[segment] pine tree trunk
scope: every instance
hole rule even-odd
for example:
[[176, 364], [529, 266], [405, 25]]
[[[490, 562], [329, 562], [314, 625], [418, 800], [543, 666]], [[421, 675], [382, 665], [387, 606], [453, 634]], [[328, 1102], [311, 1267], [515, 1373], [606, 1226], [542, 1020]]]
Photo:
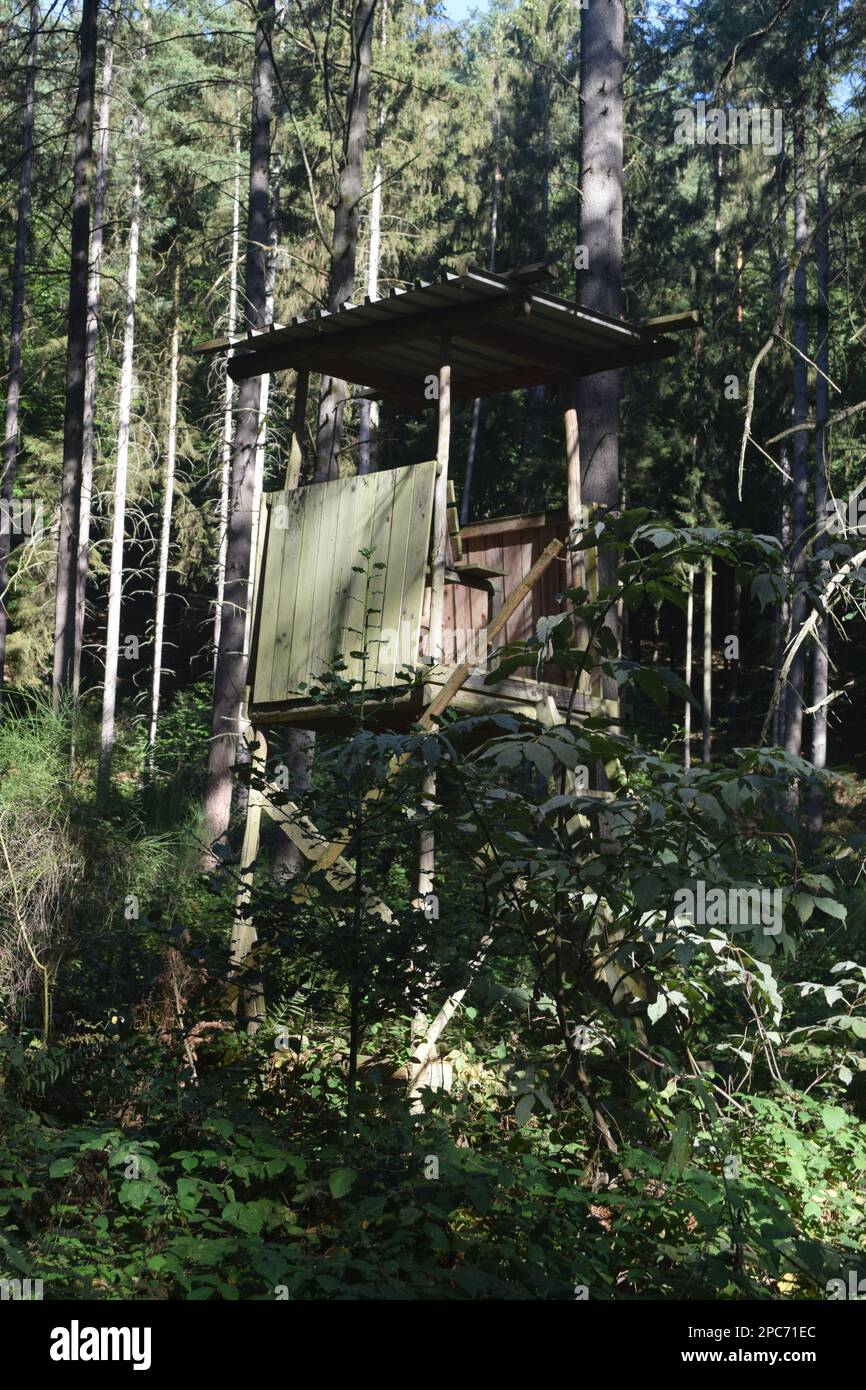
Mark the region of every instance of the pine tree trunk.
[[112, 533], [109, 572], [109, 595], [105, 650], [105, 666], [98, 778], [100, 799], [105, 800], [109, 787], [114, 746], [123, 580], [124, 540], [133, 377], [141, 205], [140, 134], [139, 128], [134, 159], [126, 285], [126, 299], [119, 394], [117, 448], [112, 509]]
[[[269, 426], [268, 422], [271, 378], [269, 374], [260, 378], [259, 425], [255, 457], [251, 530], [251, 562], [248, 575], [244, 636], [244, 660], [249, 661], [254, 581], [254, 558], [257, 552], [259, 517], [263, 489]], [[274, 320], [277, 250], [279, 235], [280, 168], [278, 158], [274, 157], [272, 164], [271, 194], [265, 291], [265, 322], [270, 325]], [[246, 746], [242, 738], [238, 745], [244, 745], [243, 752], [246, 757]]]
[[118, 16], [118, 5], [112, 4], [108, 11], [104, 41], [102, 82], [98, 126], [96, 168], [94, 188], [88, 293], [81, 497], [78, 530], [78, 555], [75, 602], [75, 641], [73, 655], [72, 690], [74, 698], [79, 693], [85, 616], [85, 606], [91, 528], [96, 370], [108, 159], [110, 106], [113, 71], [114, 33]]
[[[808, 505], [808, 433], [804, 430], [792, 435], [792, 563], [795, 584], [802, 583], [805, 577], [805, 539]], [[807, 274], [805, 258], [801, 256], [794, 280], [794, 307], [793, 420], [795, 426], [803, 424], [808, 415], [807, 366], [805, 358], [808, 348], [807, 325]], [[794, 657], [785, 692], [785, 747], [788, 752], [799, 756], [802, 750], [803, 700], [805, 665], [805, 643]], [[795, 199], [795, 226], [794, 249], [796, 256], [803, 251], [807, 237], [804, 112], [799, 111], [794, 129]], [[791, 637], [796, 637], [805, 618], [806, 604], [803, 595], [795, 595], [792, 606]]]
[[[790, 552], [791, 536], [791, 480], [789, 450], [785, 441], [780, 450], [780, 465], [782, 472], [780, 483], [779, 512], [779, 536], [783, 555], [787, 558]], [[783, 662], [784, 650], [790, 634], [791, 614], [789, 601], [786, 596], [777, 607], [774, 630], [773, 689], [776, 689]], [[773, 721], [773, 743], [779, 747], [784, 746], [786, 734], [785, 703], [783, 695], [776, 704]]]
[[[580, 55], [581, 119], [579, 145], [580, 196], [577, 245], [586, 248], [588, 264], [576, 272], [576, 301], [615, 318], [621, 317], [624, 22], [624, 0], [594, 0], [581, 14]], [[614, 371], [578, 378], [574, 394], [578, 413], [584, 503], [615, 509], [619, 501], [619, 424], [620, 374]], [[609, 552], [599, 554], [599, 584], [606, 587], [615, 580], [615, 562]], [[617, 698], [615, 682], [605, 677], [604, 698]], [[612, 611], [608, 625], [619, 640], [619, 622]]]
[[[219, 538], [217, 592], [214, 626], [214, 671], [220, 643], [228, 533], [233, 431], [234, 383], [226, 371], [224, 400], [219, 517]], [[227, 333], [230, 340], [235, 337], [237, 329], [237, 303], [240, 214], [240, 133], [237, 134], [235, 148], [235, 167], [231, 246], [229, 272], [229, 299]], [[239, 123], [240, 104], [238, 100], [237, 119]]]
[[[231, 813], [232, 774], [246, 670], [243, 648], [246, 619], [246, 596], [251, 557], [252, 511], [256, 447], [258, 435], [261, 377], [244, 379], [237, 393], [237, 418], [234, 441], [221, 625], [214, 684], [211, 738], [203, 807], [207, 835], [212, 842], [227, 830]], [[269, 215], [269, 173], [274, 72], [270, 38], [273, 15], [272, 0], [260, 0], [255, 42], [250, 145], [250, 172], [245, 269], [245, 319], [248, 330], [263, 329], [266, 319], [266, 269]]]
[[[694, 568], [690, 565], [687, 570], [688, 590], [685, 624], [685, 665], [684, 678], [687, 688], [691, 691], [693, 656], [694, 602]], [[689, 769], [691, 765], [691, 737], [692, 707], [687, 699], [684, 710], [684, 768]]]
[[[499, 69], [494, 73], [494, 164], [491, 203], [490, 232], [488, 252], [488, 271], [495, 272], [501, 181], [501, 169], [499, 159], [499, 152], [501, 140], [501, 113]], [[482, 400], [479, 396], [474, 400], [468, 449], [461, 500], [460, 522], [462, 526], [468, 525], [470, 519], [474, 469], [480, 426]]]
[[70, 689], [75, 659], [75, 613], [78, 563], [78, 538], [81, 501], [87, 328], [88, 268], [90, 234], [90, 190], [92, 171], [93, 119], [97, 37], [98, 0], [83, 0], [79, 33], [80, 47], [78, 83], [75, 113], [75, 148], [73, 182], [70, 273], [64, 415], [63, 461], [61, 482], [55, 612], [53, 699], [55, 709], [59, 709], [64, 692]]
[[702, 715], [702, 760], [705, 765], [711, 762], [712, 731], [712, 621], [713, 599], [713, 563], [711, 555], [706, 557], [704, 564], [703, 629], [703, 692]]
[[[369, 223], [367, 297], [372, 302], [379, 298], [379, 274], [381, 254], [382, 184], [383, 171], [382, 156], [385, 116], [384, 101], [380, 98], [377, 108], [375, 145], [376, 157], [370, 206]], [[379, 402], [364, 400], [360, 406], [359, 419], [358, 474], [368, 474], [375, 465], [374, 443], [379, 421]], [[380, 0], [382, 12], [381, 47], [384, 56], [387, 45], [387, 0]]]
[[[787, 166], [784, 149], [781, 149], [775, 170], [778, 235], [775, 257], [771, 266], [771, 282], [776, 293], [781, 295], [787, 277], [788, 259], [786, 170]], [[780, 472], [778, 518], [779, 539], [787, 563], [790, 540], [790, 465], [788, 444], [786, 439], [780, 444], [779, 461]], [[773, 666], [772, 691], [776, 690], [783, 659], [784, 648], [790, 617], [788, 599], [784, 599], [775, 606], [773, 630]], [[772, 720], [772, 740], [775, 747], [784, 745], [784, 697], [776, 702]]]
[[[249, 664], [255, 579], [255, 558], [258, 552], [258, 540], [260, 513], [263, 490], [269, 425], [268, 420], [270, 401], [270, 374], [260, 377], [259, 424], [255, 453], [250, 548], [251, 556], [247, 584], [243, 648], [244, 666]], [[274, 319], [277, 251], [279, 227], [279, 205], [280, 169], [278, 156], [272, 158], [268, 243], [265, 282], [265, 322], [270, 325]], [[249, 796], [249, 786], [246, 778], [241, 778], [237, 790], [237, 815], [246, 815]], [[238, 737], [237, 754], [237, 767], [247, 766], [251, 760], [250, 746], [242, 734]], [[278, 839], [289, 838], [281, 834]]]
[[721, 264], [722, 197], [724, 181], [723, 148], [721, 144], [716, 147], [714, 168], [713, 191], [714, 216], [713, 259], [714, 275], [716, 279], [715, 292], [714, 296], [718, 301], [718, 276]]
[[24, 89], [21, 158], [11, 296], [11, 316], [6, 390], [2, 485], [0, 485], [0, 702], [3, 690], [8, 623], [7, 598], [9, 583], [9, 556], [12, 540], [11, 502], [13, 494], [18, 450], [21, 383], [21, 364], [26, 284], [25, 272], [30, 226], [32, 159], [35, 111], [35, 74], [40, 14], [37, 0], [31, 0], [26, 71]]
[[[353, 290], [357, 252], [360, 203], [363, 193], [363, 159], [367, 130], [373, 27], [376, 0], [355, 0], [352, 28], [352, 60], [349, 73], [349, 89], [337, 203], [335, 208], [327, 307], [332, 314], [350, 301]], [[316, 482], [336, 479], [339, 475], [339, 458], [342, 435], [342, 420], [346, 397], [346, 383], [336, 378], [322, 376], [317, 433], [317, 463], [315, 477]]]
[[[581, 121], [580, 136], [580, 207], [578, 244], [587, 248], [588, 266], [577, 271], [576, 302], [616, 318], [621, 316], [624, 0], [597, 0], [581, 13], [580, 68]], [[577, 396], [582, 459], [584, 501], [616, 508], [619, 495], [619, 467], [618, 444], [620, 383], [619, 372], [607, 372], [577, 379]]]
[[[817, 304], [816, 327], [816, 433], [815, 438], [816, 464], [814, 502], [816, 527], [821, 527], [826, 516], [829, 433], [827, 422], [829, 411], [829, 289], [830, 278], [829, 233], [826, 223], [828, 204], [827, 121], [826, 77], [819, 96], [817, 131], [817, 190], [816, 219], [819, 228], [816, 239]], [[825, 617], [818, 620], [812, 667], [812, 762], [818, 769], [825, 769], [827, 762], [829, 671], [829, 620]], [[809, 834], [813, 840], [819, 840], [823, 831], [824, 805], [822, 791], [817, 787], [812, 787], [808, 799]], [[818, 70], [826, 75], [826, 40], [822, 30], [818, 51]], [[823, 587], [829, 575], [829, 564], [823, 562], [819, 574], [819, 586]], [[825, 538], [818, 534], [815, 547], [820, 550]]]
[[732, 723], [735, 719], [738, 696], [738, 688], [740, 665], [739, 649], [741, 622], [742, 594], [742, 582], [739, 575], [735, 572], [732, 579], [731, 635], [736, 639], [734, 648], [736, 655], [728, 659], [730, 663], [728, 667], [728, 695], [729, 717]]
[[154, 643], [148, 745], [148, 766], [152, 774], [159, 716], [164, 626], [176, 458], [180, 325], [180, 266], [178, 261], [174, 268], [173, 291], [173, 323], [170, 352], [169, 375], [169, 400], [166, 447], [166, 464], [163, 485], [163, 502], [160, 535], [154, 632]]
[[[334, 313], [351, 299], [355, 275], [360, 207], [363, 190], [363, 161], [367, 132], [373, 28], [376, 0], [355, 0], [352, 35], [353, 43], [338, 199], [335, 209], [327, 308]], [[338, 379], [323, 376], [321, 383], [317, 425], [315, 482], [338, 478], [346, 384]], [[290, 787], [301, 794], [310, 786], [316, 735], [306, 730], [292, 730], [285, 738], [283, 760], [289, 771]], [[279, 882], [295, 874], [300, 866], [295, 852], [285, 836], [280, 835], [272, 851], [270, 871], [273, 880]], [[371, 209], [371, 238], [368, 292], [373, 299], [378, 291], [378, 250], [373, 243], [373, 215]], [[359, 456], [359, 472], [369, 469], [369, 448]], [[379, 162], [374, 175], [374, 195], [381, 195]], [[374, 266], [377, 279], [370, 279]], [[368, 431], [373, 421], [368, 416]]]

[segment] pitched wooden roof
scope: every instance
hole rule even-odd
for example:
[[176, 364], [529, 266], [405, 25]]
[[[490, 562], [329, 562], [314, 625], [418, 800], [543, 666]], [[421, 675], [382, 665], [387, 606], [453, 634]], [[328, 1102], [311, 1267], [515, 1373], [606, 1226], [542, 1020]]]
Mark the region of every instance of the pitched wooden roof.
[[285, 369], [305, 369], [345, 379], [402, 408], [416, 409], [432, 403], [429, 379], [437, 374], [446, 339], [453, 399], [471, 399], [526, 387], [567, 383], [577, 377], [673, 355], [677, 346], [653, 328], [634, 325], [602, 315], [526, 283], [519, 274], [501, 275], [474, 269], [460, 275], [447, 271], [437, 283], [418, 283], [415, 288], [329, 314], [321, 311], [311, 318], [297, 317], [289, 324], [235, 340], [203, 345], [204, 350], [231, 349], [228, 372], [235, 381]]

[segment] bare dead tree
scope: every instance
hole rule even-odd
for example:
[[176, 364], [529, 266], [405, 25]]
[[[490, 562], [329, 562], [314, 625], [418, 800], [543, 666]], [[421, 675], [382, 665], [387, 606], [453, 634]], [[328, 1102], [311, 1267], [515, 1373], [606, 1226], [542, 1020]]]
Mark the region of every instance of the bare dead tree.
[[[251, 557], [251, 539], [256, 447], [258, 438], [261, 378], [244, 379], [238, 390], [221, 625], [215, 672], [211, 738], [203, 804], [206, 832], [213, 841], [227, 830], [231, 812], [232, 776], [246, 669], [244, 654], [247, 589]], [[250, 164], [245, 266], [245, 320], [248, 330], [263, 329], [266, 318], [266, 267], [269, 213], [269, 179], [274, 73], [271, 33], [274, 19], [273, 0], [260, 0], [254, 47], [250, 141]]]
[[19, 445], [22, 343], [23, 339], [26, 283], [26, 257], [30, 231], [31, 188], [34, 136], [36, 62], [40, 16], [38, 0], [31, 0], [29, 16], [29, 33], [23, 97], [22, 147], [11, 293], [11, 314], [6, 393], [2, 483], [0, 487], [0, 701], [3, 691], [8, 619], [6, 600], [9, 583], [9, 557], [12, 535], [12, 501]]
[[70, 688], [75, 660], [76, 629], [75, 616], [78, 564], [78, 544], [82, 481], [87, 333], [88, 265], [90, 242], [90, 201], [93, 155], [93, 126], [97, 33], [98, 0], [83, 0], [79, 32], [80, 53], [75, 115], [75, 147], [73, 181], [70, 274], [65, 385], [63, 460], [61, 484], [56, 592], [53, 691], [54, 707], [58, 710], [63, 693]]

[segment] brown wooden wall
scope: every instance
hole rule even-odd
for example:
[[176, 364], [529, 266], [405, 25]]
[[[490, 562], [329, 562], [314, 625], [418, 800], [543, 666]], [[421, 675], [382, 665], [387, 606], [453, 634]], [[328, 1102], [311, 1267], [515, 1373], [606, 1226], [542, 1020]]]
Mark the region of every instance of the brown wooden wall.
[[[463, 659], [466, 653], [461, 648], [474, 639], [466, 634], [483, 629], [511, 592], [527, 574], [551, 540], [557, 538], [566, 543], [568, 531], [568, 514], [563, 511], [490, 520], [462, 528], [463, 560], [506, 572], [504, 576], [491, 578], [495, 595], [461, 584], [446, 584], [443, 630], [443, 658], [446, 664]], [[507, 625], [496, 645], [526, 640], [534, 636], [538, 619], [562, 611], [555, 596], [568, 586], [565, 560], [560, 558], [554, 561]], [[558, 684], [563, 678], [558, 669], [547, 667], [544, 679]], [[429, 589], [425, 598], [425, 619], [429, 606]]]

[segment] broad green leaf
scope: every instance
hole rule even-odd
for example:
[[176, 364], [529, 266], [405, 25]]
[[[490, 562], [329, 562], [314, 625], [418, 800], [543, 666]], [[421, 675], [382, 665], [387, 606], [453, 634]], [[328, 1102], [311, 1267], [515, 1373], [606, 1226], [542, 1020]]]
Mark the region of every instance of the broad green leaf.
[[329, 1177], [329, 1187], [333, 1198], [341, 1198], [349, 1192], [357, 1179], [357, 1174], [354, 1169], [345, 1167], [334, 1170]]

